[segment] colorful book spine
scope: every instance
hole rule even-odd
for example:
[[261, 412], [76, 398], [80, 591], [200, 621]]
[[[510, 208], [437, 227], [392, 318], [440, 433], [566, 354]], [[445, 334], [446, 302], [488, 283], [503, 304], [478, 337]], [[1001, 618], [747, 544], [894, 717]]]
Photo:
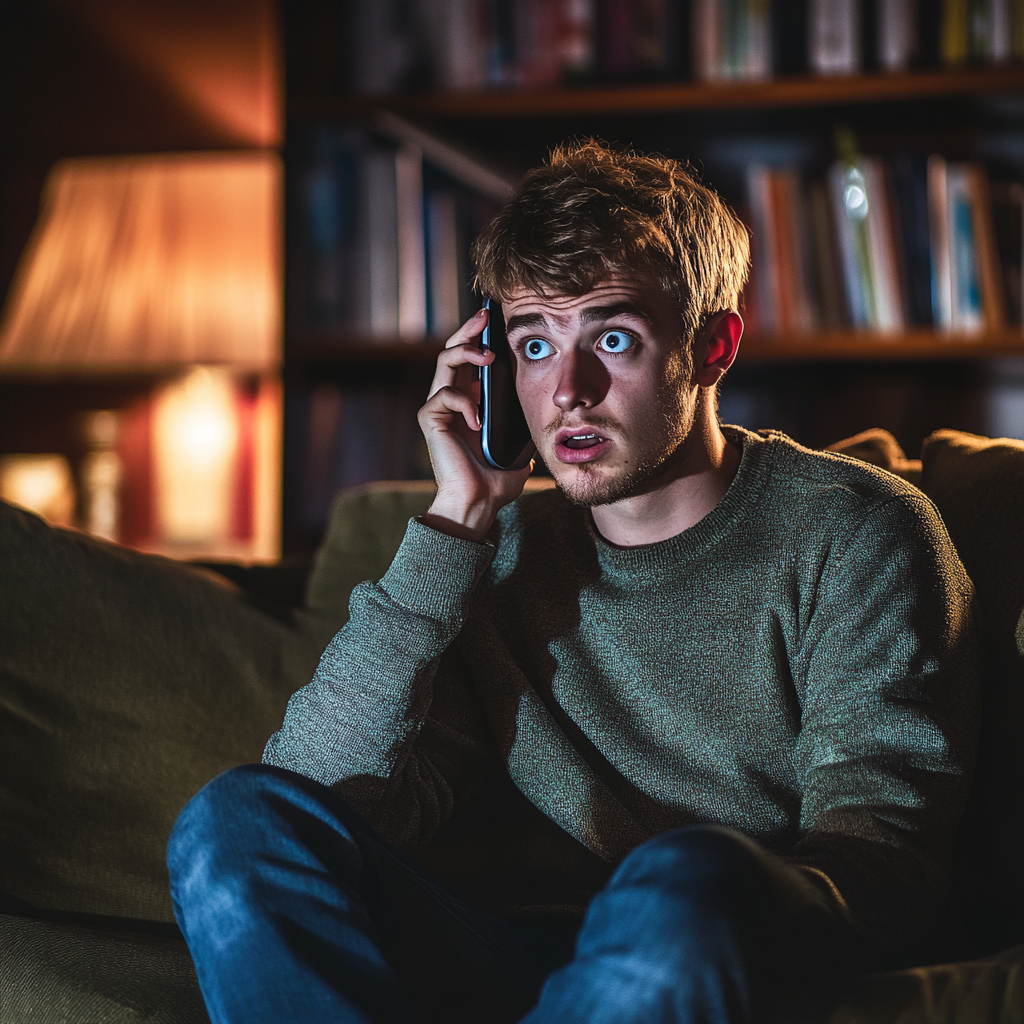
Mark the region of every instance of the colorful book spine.
[[830, 168], [828, 179], [830, 196], [832, 204], [847, 305], [851, 326], [868, 330], [875, 322], [875, 303], [870, 266], [870, 253], [867, 234], [868, 188], [863, 174], [856, 165], [840, 162]]
[[896, 250], [893, 221], [890, 212], [885, 174], [881, 161], [876, 158], [862, 158], [860, 166], [867, 188], [868, 206], [865, 223], [868, 252], [868, 262], [874, 306], [870, 327], [884, 333], [896, 333], [904, 330], [905, 324], [899, 266]]
[[1006, 314], [1000, 262], [992, 215], [993, 206], [988, 177], [984, 168], [979, 164], [973, 163], [966, 166], [967, 188], [970, 200], [972, 224], [985, 329], [992, 332], [999, 332], [1006, 325]]

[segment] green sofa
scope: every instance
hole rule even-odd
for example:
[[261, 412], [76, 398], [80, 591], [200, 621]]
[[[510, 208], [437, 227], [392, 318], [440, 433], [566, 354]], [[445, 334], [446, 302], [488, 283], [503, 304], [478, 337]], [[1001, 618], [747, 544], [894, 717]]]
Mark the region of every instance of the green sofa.
[[[188, 1024], [207, 1020], [187, 950], [174, 924], [164, 864], [164, 845], [178, 811], [205, 782], [229, 766], [259, 759], [266, 739], [280, 723], [288, 696], [308, 680], [326, 643], [346, 619], [348, 594], [357, 582], [383, 574], [410, 518], [427, 508], [432, 492], [428, 484], [377, 484], [344, 493], [336, 500], [328, 533], [306, 576], [306, 567], [195, 567], [129, 551], [70, 531], [52, 529], [28, 513], [0, 503], [0, 1020], [5, 1024]], [[1020, 868], [1024, 811], [1024, 443], [942, 431], [925, 440], [921, 462], [907, 460], [889, 434], [873, 430], [834, 447], [912, 479], [936, 502], [976, 586], [984, 640], [987, 709], [980, 762], [964, 827], [951, 900], [965, 938], [958, 963], [810, 985], [775, 1018], [788, 1024], [1007, 1024], [1024, 1021], [1024, 876]]]

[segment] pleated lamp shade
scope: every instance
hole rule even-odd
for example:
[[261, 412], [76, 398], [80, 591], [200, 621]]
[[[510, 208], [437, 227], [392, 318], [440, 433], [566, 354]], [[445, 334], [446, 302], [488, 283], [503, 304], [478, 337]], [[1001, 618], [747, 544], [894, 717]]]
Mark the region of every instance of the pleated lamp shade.
[[40, 217], [17, 271], [0, 324], [0, 374], [126, 372], [170, 369], [196, 363], [221, 364], [257, 372], [279, 366], [282, 349], [282, 172], [277, 154], [262, 151], [212, 154], [182, 154], [64, 160], [53, 167], [45, 187]]

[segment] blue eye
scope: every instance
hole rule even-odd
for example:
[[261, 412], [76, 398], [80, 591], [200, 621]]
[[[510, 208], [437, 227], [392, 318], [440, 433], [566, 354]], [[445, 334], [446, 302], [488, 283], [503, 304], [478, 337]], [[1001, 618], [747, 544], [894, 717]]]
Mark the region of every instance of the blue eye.
[[618, 353], [626, 351], [634, 345], [635, 341], [634, 337], [624, 331], [618, 330], [611, 330], [603, 334], [598, 341], [598, 347], [609, 353]]
[[548, 342], [541, 339], [534, 338], [527, 341], [523, 347], [523, 351], [527, 359], [535, 361], [545, 358], [554, 352], [553, 346]]

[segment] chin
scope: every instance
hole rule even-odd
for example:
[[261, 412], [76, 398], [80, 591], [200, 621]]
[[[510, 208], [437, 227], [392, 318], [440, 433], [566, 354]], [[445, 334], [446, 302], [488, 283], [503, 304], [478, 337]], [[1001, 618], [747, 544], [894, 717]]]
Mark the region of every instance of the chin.
[[570, 469], [555, 463], [559, 468], [551, 472], [556, 484], [572, 504], [582, 507], [591, 507], [609, 504], [633, 496], [649, 476], [641, 471], [631, 473], [624, 471], [612, 472], [596, 465], [576, 465]]

